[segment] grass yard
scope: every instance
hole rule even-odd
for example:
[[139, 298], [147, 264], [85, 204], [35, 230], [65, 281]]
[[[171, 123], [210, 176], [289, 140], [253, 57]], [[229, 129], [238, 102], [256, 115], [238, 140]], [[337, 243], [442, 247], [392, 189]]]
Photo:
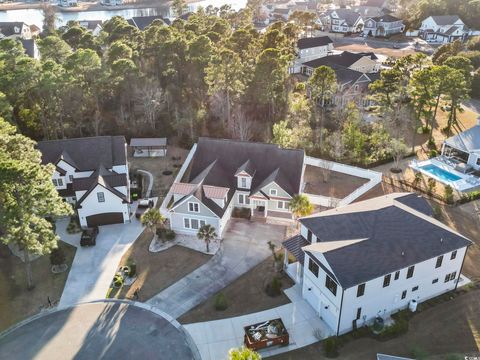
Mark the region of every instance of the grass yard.
[[132, 299], [134, 291], [139, 287], [139, 301], [145, 301], [177, 281], [205, 263], [212, 257], [181, 246], [174, 246], [164, 251], [157, 253], [152, 253], [147, 250], [153, 236], [148, 231], [144, 231], [124, 255], [121, 260], [119, 266], [127, 265], [128, 259], [132, 260], [136, 263], [137, 273], [137, 279], [131, 287], [124, 286], [116, 296], [118, 298]]
[[335, 46], [335, 50], [339, 50], [355, 52], [374, 52], [381, 55], [394, 57], [397, 58], [416, 53], [416, 51], [410, 48], [406, 49], [393, 49], [391, 44], [385, 44], [385, 46], [373, 47], [366, 44], [350, 44], [348, 45]]
[[[4, 330], [14, 324], [39, 312], [42, 308], [48, 304], [47, 296], [52, 302], [56, 302], [60, 299], [68, 274], [69, 270], [63, 273], [55, 274], [51, 273], [51, 267], [49, 256], [44, 256], [32, 261], [32, 271], [35, 288], [30, 291], [26, 289], [26, 282], [25, 265], [19, 258], [13, 255], [5, 244], [0, 246], [0, 331]], [[60, 241], [59, 245], [65, 253], [66, 261], [70, 268], [77, 248]]]
[[[176, 175], [183, 164], [189, 151], [175, 146], [168, 145], [167, 153], [167, 157], [154, 157], [150, 158], [134, 157], [132, 155], [134, 150], [130, 149], [128, 158], [130, 169], [133, 172], [139, 169], [148, 171], [152, 173], [154, 177], [154, 181], [152, 191], [152, 196], [158, 196], [162, 197], [166, 195], [174, 180]], [[169, 175], [163, 174], [164, 170], [173, 172]]]
[[311, 194], [327, 196], [342, 199], [364, 184], [368, 182], [368, 179], [358, 177], [333, 171], [330, 171], [330, 179], [326, 182], [323, 181], [322, 173], [322, 169], [313, 166], [307, 165], [305, 169], [304, 180], [306, 184], [304, 192]]
[[285, 274], [281, 274], [275, 273], [273, 266], [273, 258], [270, 257], [264, 261], [226, 287], [221, 291], [225, 296], [228, 306], [226, 310], [220, 311], [215, 309], [215, 295], [177, 319], [183, 324], [196, 322], [207, 321], [230, 317], [243, 315], [268, 309], [289, 303], [290, 301], [283, 292], [279, 296], [271, 297], [265, 293], [265, 286], [276, 276], [280, 278], [283, 289], [291, 287], [294, 282]]

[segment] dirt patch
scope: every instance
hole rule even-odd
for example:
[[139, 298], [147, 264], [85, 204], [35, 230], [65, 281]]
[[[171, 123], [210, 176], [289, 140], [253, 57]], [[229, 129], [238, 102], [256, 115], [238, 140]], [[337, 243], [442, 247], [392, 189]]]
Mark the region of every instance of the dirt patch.
[[[137, 169], [145, 170], [153, 174], [154, 180], [152, 191], [152, 196], [158, 196], [162, 198], [166, 195], [173, 182], [189, 151], [181, 148], [169, 145], [167, 151], [167, 156], [165, 157], [144, 158], [132, 156], [133, 150], [129, 148], [128, 159], [131, 172], [134, 173]], [[171, 172], [171, 174], [165, 176], [164, 172]], [[146, 188], [147, 182], [145, 182], [144, 190]], [[160, 198], [159, 205], [161, 202]]]
[[233, 282], [221, 291], [225, 296], [228, 306], [227, 310], [219, 311], [215, 310], [215, 295], [182, 316], [178, 319], [182, 323], [190, 323], [220, 319], [230, 317], [243, 315], [265, 310], [286, 304], [291, 302], [282, 291], [281, 295], [271, 297], [266, 294], [265, 288], [272, 280], [276, 276], [280, 278], [283, 289], [293, 286], [293, 281], [284, 273], [280, 274], [276, 273], [273, 267], [273, 258], [270, 257]]
[[[480, 290], [472, 290], [451, 300], [428, 309], [415, 315], [410, 321], [408, 332], [404, 335], [386, 342], [380, 342], [370, 338], [364, 338], [352, 341], [340, 349], [339, 359], [346, 360], [369, 359], [375, 359], [377, 353], [393, 354], [399, 356], [410, 357], [421, 352], [430, 355], [451, 354], [478, 355], [480, 348]], [[307, 347], [270, 358], [276, 360], [290, 360], [299, 359], [306, 360], [323, 358], [322, 343], [317, 343]]]
[[[49, 256], [42, 256], [32, 262], [32, 271], [35, 288], [30, 291], [26, 289], [26, 285], [25, 264], [17, 257], [12, 255], [8, 247], [0, 244], [0, 331], [5, 329], [14, 324], [39, 312], [40, 310], [48, 305], [48, 296], [54, 304], [60, 299], [68, 274], [69, 270], [59, 274], [52, 274], [51, 267]], [[75, 254], [76, 248], [70, 245], [60, 241], [59, 245], [64, 252], [66, 259], [66, 263], [70, 268]]]
[[126, 265], [129, 259], [133, 260], [136, 264], [137, 272], [137, 279], [133, 285], [129, 287], [123, 287], [116, 297], [121, 298], [125, 298], [132, 299], [136, 289], [139, 289], [139, 301], [145, 301], [182, 278], [211, 259], [211, 256], [180, 246], [174, 246], [164, 251], [157, 253], [150, 253], [148, 249], [152, 236], [148, 231], [144, 231], [140, 236], [124, 255], [121, 260], [119, 266]]
[[304, 192], [310, 194], [327, 196], [342, 199], [354, 191], [361, 186], [370, 180], [333, 171], [330, 171], [330, 177], [327, 182], [323, 182], [322, 169], [313, 166], [307, 165], [305, 169], [304, 180], [306, 184]]
[[397, 58], [416, 53], [416, 51], [410, 48], [406, 49], [397, 49], [389, 48], [387, 44], [383, 47], [372, 47], [368, 45], [364, 44], [351, 44], [347, 45], [339, 46], [334, 49], [339, 50], [355, 52], [374, 52], [381, 55], [390, 56]]

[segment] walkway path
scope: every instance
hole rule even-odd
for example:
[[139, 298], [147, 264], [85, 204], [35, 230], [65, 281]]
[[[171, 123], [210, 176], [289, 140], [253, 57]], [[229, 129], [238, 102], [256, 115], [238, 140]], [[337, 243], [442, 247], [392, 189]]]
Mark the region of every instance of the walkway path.
[[209, 360], [224, 359], [230, 348], [243, 346], [244, 326], [275, 319], [281, 318], [289, 333], [290, 343], [287, 347], [276, 347], [259, 351], [262, 357], [266, 357], [293, 350], [316, 342], [333, 334], [332, 330], [316, 315], [313, 309], [301, 296], [301, 290], [299, 284], [284, 291], [292, 302], [272, 309], [237, 317], [190, 324], [184, 326], [191, 336], [200, 352], [202, 360]]
[[100, 227], [100, 231], [96, 241], [96, 246], [90, 247], [80, 247], [80, 234], [69, 234], [65, 231], [68, 224], [68, 219], [60, 220], [57, 223], [57, 232], [63, 241], [77, 247], [75, 257], [67, 279], [63, 293], [58, 306], [66, 306], [99, 299], [104, 299], [122, 256], [130, 246], [136, 240], [143, 230], [143, 228], [139, 221], [133, 216], [131, 223], [109, 225]]
[[188, 275], [147, 301], [148, 304], [155, 306], [175, 318], [179, 317], [225, 287], [240, 276], [248, 271], [271, 255], [267, 242], [271, 241], [279, 245], [285, 236], [285, 227], [281, 226], [255, 222], [241, 219], [231, 219], [224, 236], [223, 247], [211, 260]]
[[140, 170], [140, 169], [136, 171], [147, 176], [149, 180], [147, 189], [145, 193], [145, 198], [149, 198], [151, 196], [153, 184], [154, 179], [153, 174], [145, 170]]

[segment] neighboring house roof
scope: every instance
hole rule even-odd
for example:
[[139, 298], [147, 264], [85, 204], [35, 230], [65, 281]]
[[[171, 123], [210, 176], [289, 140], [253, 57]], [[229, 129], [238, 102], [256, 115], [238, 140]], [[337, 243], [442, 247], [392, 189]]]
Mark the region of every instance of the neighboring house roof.
[[290, 11], [290, 9], [286, 8], [275, 8], [273, 11], [274, 13], [284, 15], [288, 15]]
[[348, 9], [340, 8], [341, 9], [330, 10], [326, 13], [330, 16], [332, 12], [336, 12], [339, 18], [345, 20], [345, 23], [349, 26], [354, 26], [361, 16], [357, 13], [352, 10]]
[[[245, 167], [248, 172], [253, 174], [251, 189], [251, 194], [262, 184], [273, 178], [276, 183], [285, 191], [292, 196], [299, 192], [304, 160], [304, 150], [284, 149], [274, 144], [270, 144], [219, 139], [205, 138], [201, 137], [198, 141], [196, 150], [191, 162], [189, 173], [183, 183], [198, 184], [196, 191], [185, 196], [194, 195], [218, 216], [222, 217], [237, 187], [237, 179], [235, 175], [241, 167]], [[229, 189], [227, 195], [227, 201], [223, 208], [208, 198], [205, 192], [205, 185]], [[174, 207], [185, 199], [181, 198], [175, 203]]]
[[402, 20], [394, 16], [388, 14], [386, 15], [369, 18], [376, 22], [384, 22], [382, 23], [391, 22], [395, 22], [400, 21]]
[[228, 194], [229, 188], [206, 185], [203, 185], [203, 190], [206, 197], [212, 199], [225, 199], [225, 198]]
[[378, 353], [377, 356], [377, 360], [412, 360], [414, 359], [402, 357], [390, 355], [382, 354]]
[[379, 7], [373, 6], [354, 6], [356, 7], [352, 7], [352, 10], [358, 13], [363, 17], [372, 17], [381, 16], [385, 14], [385, 10]]
[[447, 35], [452, 35], [458, 28], [459, 30], [459, 26], [453, 26], [451, 27], [446, 31], [442, 34]]
[[437, 25], [441, 26], [448, 25], [452, 25], [459, 20], [460, 20], [460, 17], [457, 15], [443, 15], [441, 16], [431, 16], [431, 17]]
[[241, 173], [243, 172], [253, 177], [255, 173], [255, 168], [254, 170], [253, 165], [249, 158], [248, 160], [239, 167], [236, 172], [235, 175], [236, 176]]
[[163, 147], [167, 145], [167, 138], [132, 138], [130, 141], [130, 146], [133, 147]]
[[172, 186], [171, 190], [173, 194], [182, 195], [188, 195], [192, 193], [197, 188], [197, 184], [181, 183], [174, 183]]
[[105, 183], [112, 187], [127, 186], [128, 184], [127, 178], [126, 174], [118, 174], [108, 170], [103, 165], [99, 165], [101, 166], [89, 177], [79, 178], [73, 178], [73, 190], [76, 191], [89, 190], [92, 186], [97, 184], [97, 179], [99, 176], [103, 177]]
[[480, 151], [480, 125], [477, 125], [460, 133], [445, 140], [445, 144], [446, 144], [457, 149], [468, 153]]
[[163, 17], [159, 15], [154, 15], [156, 16], [152, 16], [132, 17], [133, 18], [127, 20], [129, 24], [138, 28], [138, 29], [143, 31], [144, 29], [150, 25], [153, 21], [158, 19], [162, 21], [169, 26], [170, 22], [168, 19], [164, 19]]
[[[303, 249], [309, 251], [316, 260], [320, 262], [315, 256], [316, 251], [323, 254], [340, 285], [344, 288], [348, 288], [405, 268], [418, 263], [470, 245], [471, 241], [430, 216], [424, 215], [424, 205], [419, 201], [414, 201], [410, 194], [398, 193], [372, 199], [325, 211], [315, 216], [300, 219], [301, 223], [316, 235], [320, 244], [312, 244]], [[409, 195], [409, 200], [398, 201], [397, 199]]]
[[23, 22], [0, 22], [0, 33], [7, 37], [15, 35], [21, 35], [22, 33], [22, 28], [27, 25]]
[[99, 26], [102, 27], [103, 21], [101, 20], [79, 20], [78, 22], [80, 26], [92, 31], [96, 29], [98, 25]]
[[80, 171], [90, 171], [98, 169], [100, 165], [110, 168], [116, 165], [125, 165], [127, 161], [126, 158], [126, 142], [124, 136], [100, 136], [96, 137], [78, 138], [60, 140], [40, 141], [37, 145], [38, 150], [42, 152], [42, 164], [50, 163], [55, 164], [62, 158], [68, 163]]
[[316, 68], [326, 64], [326, 66], [339, 65], [348, 68], [359, 60], [364, 57], [368, 57], [372, 60], [376, 60], [378, 59], [373, 52], [354, 53], [347, 51], [345, 51], [340, 54], [336, 55], [331, 55], [316, 59], [304, 63], [302, 64], [309, 67]]
[[297, 235], [292, 237], [286, 240], [282, 243], [283, 247], [294, 256], [296, 260], [300, 262], [303, 266], [304, 262], [304, 254], [305, 254], [302, 248], [310, 244], [304, 237], [299, 234]]
[[326, 46], [333, 43], [333, 41], [327, 36], [319, 36], [321, 37], [316, 37], [304, 38], [300, 39], [297, 41], [297, 45], [298, 49], [304, 49], [322, 46]]
[[[94, 176], [92, 175], [93, 180], [90, 187], [81, 198], [77, 200], [77, 208], [81, 208], [81, 205], [83, 202], [94, 189], [99, 185], [100, 185], [118, 197], [123, 200], [124, 204], [129, 202], [128, 196], [124, 194], [117, 190], [109, 184], [107, 179], [105, 176], [101, 175]], [[126, 174], [123, 174], [125, 178], [126, 178]]]
[[33, 34], [37, 34], [41, 32], [41, 29], [37, 26], [34, 24], [33, 24], [29, 26], [30, 28], [31, 33]]
[[35, 58], [36, 54], [36, 47], [35, 40], [33, 39], [20, 39], [20, 41], [25, 51], [25, 54], [32, 58]]

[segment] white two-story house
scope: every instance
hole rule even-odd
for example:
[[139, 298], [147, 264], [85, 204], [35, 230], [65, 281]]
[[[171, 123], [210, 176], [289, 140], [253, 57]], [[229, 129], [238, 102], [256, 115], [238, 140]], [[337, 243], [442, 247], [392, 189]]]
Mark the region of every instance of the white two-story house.
[[333, 42], [328, 36], [321, 36], [319, 37], [312, 37], [302, 38], [297, 41], [296, 49], [297, 57], [293, 62], [293, 66], [289, 69], [290, 73], [300, 73], [302, 63], [326, 56], [331, 55], [334, 47]]
[[321, 16], [321, 22], [324, 27], [332, 32], [345, 33], [357, 33], [362, 31], [364, 24], [361, 15], [354, 11], [350, 9], [342, 8], [333, 10], [329, 10]]
[[402, 19], [400, 19], [391, 15], [387, 14], [382, 16], [374, 17], [367, 18], [364, 23], [363, 33], [368, 36], [384, 37], [388, 37], [393, 35], [402, 33], [405, 29]]
[[468, 30], [464, 22], [460, 19], [458, 15], [446, 15], [444, 16], [430, 16], [422, 21], [419, 31], [419, 36], [430, 42], [441, 43], [449, 43], [458, 40], [464, 40], [468, 35]]
[[22, 22], [0, 22], [0, 39], [30, 39], [32, 38], [31, 29], [26, 23]]
[[207, 138], [200, 138], [193, 149], [194, 153], [188, 168], [181, 181], [174, 183], [170, 190], [171, 197], [167, 213], [171, 229], [178, 233], [195, 235], [201, 226], [209, 224], [215, 228], [218, 235], [221, 236], [234, 208], [247, 208], [252, 216], [276, 218], [291, 221], [292, 217], [288, 204], [294, 195], [300, 194], [304, 167], [304, 150], [281, 149], [279, 145]]
[[55, 170], [52, 176], [52, 180], [60, 195], [76, 209], [81, 227], [89, 227], [117, 223], [124, 223], [130, 221], [130, 199], [128, 166], [126, 153], [127, 149], [125, 138], [121, 136], [100, 136], [98, 137], [80, 138], [60, 140], [42, 141], [38, 143], [38, 149], [42, 154], [42, 163], [55, 165]]
[[410, 193], [396, 193], [325, 211], [313, 216], [300, 219], [302, 233], [283, 242], [285, 249], [296, 257], [298, 261], [287, 265], [287, 272], [298, 282], [302, 282], [302, 295], [336, 335], [339, 335], [373, 322], [376, 317], [386, 318], [391, 314], [408, 307], [414, 301], [418, 303], [455, 289], [458, 285], [466, 252], [471, 241], [434, 218], [429, 204], [422, 198]]

